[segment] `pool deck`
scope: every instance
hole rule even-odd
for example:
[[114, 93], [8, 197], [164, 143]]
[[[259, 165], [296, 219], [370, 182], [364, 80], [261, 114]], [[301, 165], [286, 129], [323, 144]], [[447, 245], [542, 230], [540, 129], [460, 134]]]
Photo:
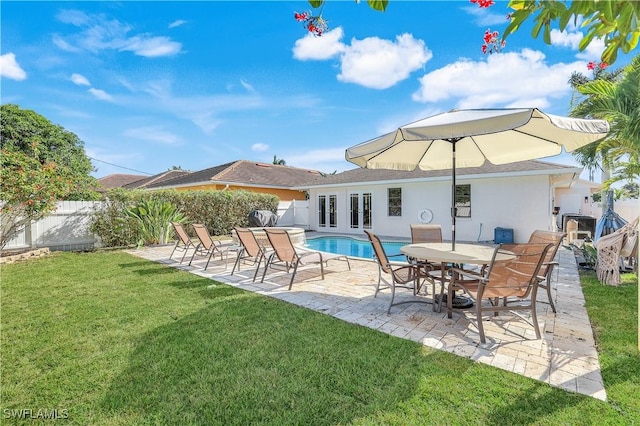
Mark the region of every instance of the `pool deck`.
[[[478, 331], [473, 324], [474, 311], [456, 310], [452, 318], [448, 319], [444, 308], [442, 313], [433, 312], [431, 304], [409, 303], [393, 307], [390, 314], [386, 313], [390, 295], [389, 290], [383, 290], [374, 298], [374, 293], [378, 277], [378, 267], [374, 261], [352, 258], [350, 271], [345, 261], [331, 260], [325, 268], [325, 280], [321, 279], [318, 265], [307, 265], [299, 269], [291, 291], [287, 290], [290, 277], [285, 271], [269, 270], [264, 283], [252, 282], [254, 267], [243, 265], [241, 271], [230, 276], [235, 254], [231, 252], [227, 266], [219, 257], [211, 261], [207, 270], [203, 270], [206, 259], [196, 257], [192, 266], [188, 266], [189, 253], [185, 262], [180, 265], [181, 254], [176, 253], [173, 259], [168, 259], [174, 246], [158, 246], [128, 251], [134, 255], [242, 289], [282, 300], [401, 338], [412, 340], [426, 346], [451, 353], [547, 383], [552, 386], [606, 400], [606, 396], [592, 330], [586, 310], [575, 258], [572, 251], [562, 247], [558, 251], [559, 268], [553, 279], [552, 292], [558, 313], [554, 314], [546, 300], [545, 292], [539, 293], [537, 309], [542, 338], [536, 341], [533, 328], [523, 320], [507, 312], [484, 321], [487, 344], [480, 344]], [[396, 300], [414, 298], [411, 291], [397, 290]]]

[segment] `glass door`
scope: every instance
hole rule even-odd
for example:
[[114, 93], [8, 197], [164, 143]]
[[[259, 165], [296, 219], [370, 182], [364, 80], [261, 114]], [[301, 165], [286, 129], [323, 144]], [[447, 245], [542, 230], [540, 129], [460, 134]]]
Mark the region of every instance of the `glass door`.
[[349, 195], [350, 221], [350, 228], [356, 230], [371, 229], [372, 225], [372, 211], [371, 207], [372, 201], [372, 197], [371, 193], [352, 193]]

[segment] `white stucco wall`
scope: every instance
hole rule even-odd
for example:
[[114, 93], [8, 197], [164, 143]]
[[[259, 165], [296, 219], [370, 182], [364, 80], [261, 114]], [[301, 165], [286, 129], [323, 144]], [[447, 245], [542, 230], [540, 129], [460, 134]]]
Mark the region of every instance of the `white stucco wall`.
[[[448, 178], [443, 180], [417, 183], [392, 183], [317, 189], [311, 189], [309, 202], [310, 228], [316, 231], [354, 234], [362, 234], [362, 229], [351, 229], [349, 225], [349, 194], [367, 192], [372, 193], [373, 216], [372, 221], [372, 231], [380, 236], [410, 238], [410, 224], [418, 222], [418, 214], [421, 209], [429, 208], [433, 213], [433, 223], [442, 225], [444, 240], [451, 240], [451, 182]], [[548, 175], [536, 175], [494, 178], [468, 179], [458, 178], [457, 184], [471, 184], [472, 218], [456, 218], [456, 241], [489, 241], [494, 239], [494, 228], [499, 227], [513, 229], [515, 242], [526, 242], [534, 229], [550, 229], [552, 215], [551, 197]], [[318, 195], [333, 195], [337, 195], [337, 227], [318, 228]], [[402, 187], [402, 217], [388, 217], [387, 212], [387, 188]]]

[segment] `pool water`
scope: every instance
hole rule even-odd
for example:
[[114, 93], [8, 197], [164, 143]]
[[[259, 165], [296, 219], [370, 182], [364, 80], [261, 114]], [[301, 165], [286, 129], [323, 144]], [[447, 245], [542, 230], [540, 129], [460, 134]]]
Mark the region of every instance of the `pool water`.
[[[306, 247], [316, 250], [355, 257], [373, 259], [373, 249], [371, 243], [367, 240], [359, 240], [347, 237], [320, 237], [316, 238], [308, 238], [306, 242]], [[400, 248], [409, 242], [382, 242], [387, 256], [401, 254]]]

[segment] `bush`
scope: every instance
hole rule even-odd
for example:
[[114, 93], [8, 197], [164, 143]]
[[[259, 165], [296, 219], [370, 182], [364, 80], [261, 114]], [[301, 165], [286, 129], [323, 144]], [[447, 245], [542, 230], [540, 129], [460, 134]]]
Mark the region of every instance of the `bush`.
[[143, 200], [125, 210], [126, 216], [134, 218], [138, 223], [141, 233], [141, 239], [137, 245], [150, 244], [164, 244], [169, 241], [173, 233], [171, 222], [185, 223], [186, 219], [182, 212], [180, 212], [174, 204], [168, 201], [164, 201], [159, 199], [152, 199], [148, 200]]
[[[130, 191], [119, 188], [107, 192], [106, 199], [101, 209], [95, 212], [90, 228], [101, 240], [103, 247], [133, 246], [143, 237], [141, 225], [137, 220], [127, 215], [126, 210], [142, 202], [149, 202], [158, 201], [171, 203], [184, 215], [186, 223], [203, 223], [212, 236], [231, 235], [231, 230], [236, 226], [248, 226], [248, 214], [254, 210], [269, 210], [276, 213], [279, 200], [276, 195], [256, 193], [242, 190], [232, 191], [178, 191], [174, 190], [158, 191]], [[191, 233], [190, 227], [186, 227], [187, 231]]]

